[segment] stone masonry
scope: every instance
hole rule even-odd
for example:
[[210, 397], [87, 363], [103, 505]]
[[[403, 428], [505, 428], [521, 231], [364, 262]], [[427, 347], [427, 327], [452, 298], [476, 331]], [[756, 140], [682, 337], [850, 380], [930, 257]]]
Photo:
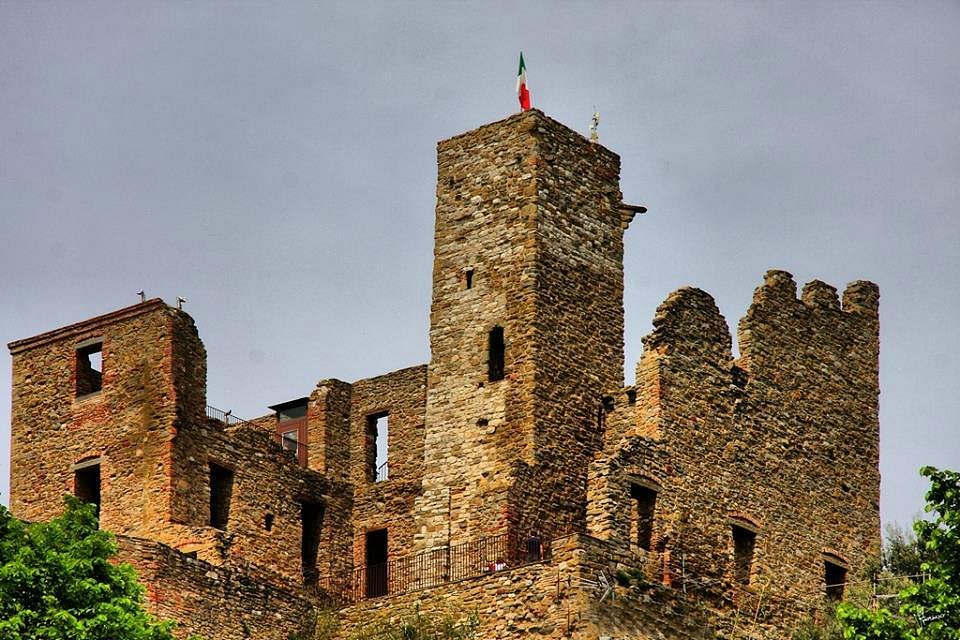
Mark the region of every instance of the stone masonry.
[[740, 356], [734, 359], [731, 331], [710, 295], [694, 287], [676, 290], [658, 309], [631, 387], [623, 382], [623, 235], [640, 208], [622, 203], [617, 155], [533, 109], [439, 143], [430, 363], [350, 383], [328, 378], [248, 422], [206, 407], [206, 352], [189, 315], [156, 299], [9, 344], [13, 365], [11, 510], [26, 521], [51, 518], [69, 492], [98, 505], [101, 526], [118, 534], [122, 557], [138, 569], [151, 611], [179, 621], [178, 634], [200, 633], [209, 638], [351, 638], [376, 619], [392, 619], [411, 609], [477, 615], [479, 638], [647, 638], [785, 637], [793, 624], [837, 597], [879, 551], [878, 288], [870, 282], [853, 282], [842, 293], [818, 280], [798, 288], [786, 271], [768, 271], [736, 333]]

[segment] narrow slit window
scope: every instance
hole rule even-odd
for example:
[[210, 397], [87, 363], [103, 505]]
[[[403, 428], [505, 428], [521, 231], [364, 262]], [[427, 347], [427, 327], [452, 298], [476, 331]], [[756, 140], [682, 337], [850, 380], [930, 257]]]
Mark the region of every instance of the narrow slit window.
[[318, 574], [317, 565], [320, 537], [324, 515], [324, 505], [305, 501], [301, 503], [301, 564], [302, 576], [305, 584], [311, 585], [316, 583]]
[[637, 484], [631, 484], [631, 530], [630, 535], [631, 541], [643, 549], [648, 551], [652, 549], [655, 510], [657, 494], [656, 490]]
[[222, 530], [226, 530], [228, 524], [234, 477], [233, 471], [210, 462], [209, 467], [210, 493], [210, 526]]
[[74, 495], [80, 500], [84, 502], [95, 506], [97, 516], [99, 517], [101, 506], [101, 472], [99, 459], [82, 463], [74, 466]]
[[368, 482], [381, 482], [389, 479], [389, 466], [388, 462], [389, 444], [389, 412], [381, 412], [367, 416], [365, 452]]
[[751, 577], [753, 569], [756, 533], [744, 527], [736, 525], [732, 525], [732, 535], [734, 551], [734, 575], [736, 582], [742, 585], [749, 585], [751, 581]]
[[825, 560], [824, 565], [824, 575], [827, 599], [833, 601], [840, 601], [843, 597], [844, 589], [847, 579], [847, 568], [829, 560]]
[[102, 391], [102, 341], [79, 346], [76, 351], [76, 396], [79, 397]]
[[465, 289], [470, 289], [473, 287], [474, 269], [467, 269], [465, 272]]
[[505, 350], [504, 331], [502, 327], [497, 326], [490, 331], [488, 337], [488, 381], [492, 382], [502, 380], [505, 376]]

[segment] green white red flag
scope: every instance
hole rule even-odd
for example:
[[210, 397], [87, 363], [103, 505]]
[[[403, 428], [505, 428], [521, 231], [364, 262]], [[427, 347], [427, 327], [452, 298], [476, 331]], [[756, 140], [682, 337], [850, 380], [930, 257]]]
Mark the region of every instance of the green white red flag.
[[526, 69], [522, 53], [520, 53], [519, 67], [517, 81], [517, 93], [522, 112], [530, 109], [530, 95], [526, 77]]

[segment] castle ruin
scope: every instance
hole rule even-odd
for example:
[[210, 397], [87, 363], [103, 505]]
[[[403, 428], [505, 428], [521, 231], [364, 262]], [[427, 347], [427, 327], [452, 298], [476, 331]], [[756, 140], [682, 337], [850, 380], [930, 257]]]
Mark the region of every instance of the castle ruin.
[[733, 358], [731, 332], [710, 295], [694, 287], [676, 290], [658, 309], [636, 370], [636, 385], [624, 387], [623, 238], [638, 208], [622, 202], [617, 155], [533, 109], [439, 143], [429, 363], [350, 383], [330, 378], [254, 420], [242, 421], [206, 406], [206, 352], [190, 316], [155, 299], [8, 345], [13, 359], [11, 511], [22, 520], [46, 520], [61, 512], [65, 492], [98, 504], [101, 527], [117, 534], [123, 559], [137, 567], [151, 611], [180, 622], [179, 633], [226, 639], [312, 637], [318, 610], [331, 610], [345, 639], [369, 617], [418, 604], [423, 610], [450, 605], [477, 613], [479, 638], [661, 638], [784, 637], [791, 625], [834, 598], [879, 550], [878, 287], [855, 281], [842, 294], [819, 280], [798, 288], [786, 271], [768, 271], [737, 331], [740, 358]]

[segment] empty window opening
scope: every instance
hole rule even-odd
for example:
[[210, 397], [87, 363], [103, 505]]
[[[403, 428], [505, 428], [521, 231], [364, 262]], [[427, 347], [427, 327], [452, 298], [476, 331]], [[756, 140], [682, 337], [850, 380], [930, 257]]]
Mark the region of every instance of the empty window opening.
[[301, 505], [301, 567], [304, 583], [309, 585], [315, 584], [318, 577], [317, 562], [321, 531], [324, 515], [324, 508], [322, 504], [304, 501]]
[[488, 337], [488, 380], [491, 382], [502, 380], [505, 375], [505, 351], [504, 332], [502, 327], [497, 326], [490, 331]]
[[265, 514], [264, 523], [264, 529], [269, 532], [272, 531], [273, 526], [275, 517], [272, 513]]
[[636, 403], [636, 399], [637, 393], [635, 389], [631, 389], [626, 392], [628, 404], [633, 405]]
[[843, 598], [845, 583], [846, 583], [847, 569], [841, 565], [826, 559], [824, 563], [824, 575], [827, 599], [834, 601], [838, 601]]
[[85, 344], [77, 348], [76, 353], [76, 396], [78, 397], [98, 392], [102, 390], [102, 342], [98, 341], [89, 344]]
[[756, 533], [744, 527], [736, 525], [732, 525], [732, 534], [734, 550], [734, 576], [737, 583], [744, 585], [750, 585], [753, 568]]
[[473, 287], [474, 269], [469, 269], [465, 271], [465, 289], [470, 289]]
[[86, 503], [94, 505], [97, 517], [99, 518], [101, 505], [101, 474], [99, 458], [74, 465], [74, 495], [80, 500]]
[[365, 577], [365, 593], [367, 597], [378, 597], [388, 594], [388, 563], [388, 541], [387, 528], [367, 532], [366, 536], [365, 559], [366, 568]]
[[367, 416], [366, 427], [366, 433], [365, 454], [368, 480], [374, 482], [382, 482], [389, 478], [388, 454], [389, 450], [389, 412], [381, 412]]
[[210, 497], [210, 526], [218, 529], [225, 530], [228, 523], [234, 476], [233, 471], [210, 462], [209, 467]]
[[631, 526], [630, 539], [642, 549], [649, 551], [652, 547], [655, 508], [657, 492], [650, 488], [634, 483], [631, 487]]

